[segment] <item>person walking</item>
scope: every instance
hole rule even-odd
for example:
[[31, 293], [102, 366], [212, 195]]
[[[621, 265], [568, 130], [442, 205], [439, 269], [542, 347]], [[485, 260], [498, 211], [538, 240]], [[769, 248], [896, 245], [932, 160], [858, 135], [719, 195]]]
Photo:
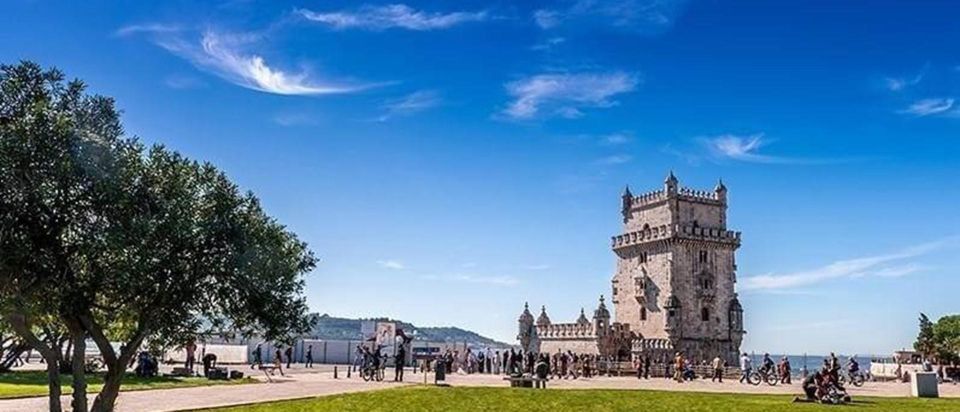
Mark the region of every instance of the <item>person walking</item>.
[[744, 352], [740, 358], [740, 362], [741, 376], [739, 380], [740, 384], [745, 382], [749, 384], [749, 376], [752, 370], [752, 363], [750, 357]]
[[361, 369], [365, 360], [365, 352], [361, 344], [357, 344], [355, 349], [355, 353], [353, 363], [351, 367], [353, 372], [355, 372]]
[[184, 366], [187, 369], [192, 373], [193, 372], [196, 359], [196, 351], [197, 347], [196, 343], [191, 339], [185, 346], [186, 358]]
[[262, 344], [258, 343], [256, 347], [252, 353], [253, 357], [251, 364], [251, 369], [254, 369], [255, 365], [258, 368], [262, 368]]
[[723, 375], [725, 363], [718, 355], [712, 360], [713, 376], [711, 379], [712, 382], [717, 381], [722, 384], [723, 380]]
[[313, 364], [312, 345], [308, 345], [307, 351], [305, 355], [305, 363], [304, 367], [307, 368], [313, 368]]
[[394, 382], [403, 382], [404, 368], [404, 364], [406, 357], [406, 350], [405, 345], [401, 343], [397, 347], [394, 360], [395, 366], [395, 375]]
[[683, 383], [683, 373], [685, 365], [684, 358], [682, 352], [677, 352], [674, 359], [674, 365], [675, 369], [674, 374], [674, 380], [679, 383]]
[[643, 361], [643, 365], [644, 379], [649, 381], [651, 364], [651, 359], [649, 355], [644, 355], [642, 361]]
[[273, 361], [275, 368], [280, 372], [281, 376], [285, 376], [282, 366], [283, 366], [282, 352], [278, 347], [275, 352], [275, 357]]

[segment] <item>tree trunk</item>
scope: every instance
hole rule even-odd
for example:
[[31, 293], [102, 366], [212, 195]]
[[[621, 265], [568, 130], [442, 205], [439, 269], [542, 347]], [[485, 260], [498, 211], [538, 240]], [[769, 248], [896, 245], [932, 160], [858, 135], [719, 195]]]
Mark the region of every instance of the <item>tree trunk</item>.
[[52, 412], [61, 412], [62, 408], [60, 399], [61, 393], [60, 360], [61, 354], [55, 342], [55, 337], [48, 336], [51, 342], [52, 347], [48, 346], [33, 333], [31, 325], [24, 314], [15, 312], [5, 314], [7, 322], [13, 330], [31, 346], [37, 350], [46, 360], [47, 366], [49, 393], [49, 410]]
[[61, 412], [62, 408], [60, 398], [62, 393], [61, 388], [61, 380], [58, 359], [55, 358], [45, 357], [47, 363], [46, 367], [48, 376], [49, 398], [49, 410], [52, 412]]
[[87, 386], [85, 372], [85, 352], [86, 348], [85, 341], [86, 336], [79, 322], [71, 321], [67, 322], [71, 337], [71, 341], [68, 345], [68, 347], [72, 345], [71, 365], [72, 363], [72, 386], [73, 390], [72, 401], [72, 408], [74, 412], [87, 412]]
[[111, 412], [114, 410], [116, 401], [119, 394], [122, 379], [125, 373], [125, 365], [110, 365], [107, 372], [104, 377], [104, 382], [103, 387], [95, 399], [91, 408], [91, 412]]

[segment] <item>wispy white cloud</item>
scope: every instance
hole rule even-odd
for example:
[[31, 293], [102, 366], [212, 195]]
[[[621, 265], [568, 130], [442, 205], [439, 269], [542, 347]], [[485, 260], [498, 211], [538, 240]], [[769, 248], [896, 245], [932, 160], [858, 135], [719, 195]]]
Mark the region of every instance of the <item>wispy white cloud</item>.
[[421, 277], [422, 279], [427, 280], [454, 282], [477, 284], [485, 284], [499, 286], [514, 286], [519, 284], [519, 280], [510, 276], [482, 276], [463, 274], [455, 274], [447, 276], [427, 275]]
[[628, 143], [633, 140], [633, 136], [629, 133], [625, 132], [620, 132], [616, 133], [613, 133], [601, 136], [600, 138], [600, 142], [605, 145], [622, 145]]
[[542, 29], [550, 29], [556, 27], [561, 23], [562, 17], [560, 11], [545, 9], [540, 9], [533, 12], [533, 21]]
[[514, 99], [501, 111], [502, 115], [515, 119], [530, 119], [542, 114], [573, 118], [582, 117], [584, 108], [601, 108], [616, 105], [615, 96], [635, 90], [640, 82], [638, 75], [621, 71], [610, 71], [612, 72], [539, 74], [514, 81], [506, 84], [507, 93]]
[[310, 21], [327, 25], [338, 30], [352, 29], [383, 30], [397, 28], [419, 31], [446, 29], [464, 23], [482, 21], [488, 19], [488, 13], [484, 11], [459, 11], [446, 13], [421, 11], [403, 4], [393, 4], [380, 6], [365, 5], [353, 11], [319, 12], [303, 9], [297, 10], [298, 14]]
[[923, 80], [929, 69], [929, 64], [925, 64], [921, 71], [914, 76], [906, 77], [888, 77], [884, 79], [885, 86], [889, 91], [898, 92], [918, 84]]
[[247, 34], [227, 34], [207, 31], [202, 34], [198, 45], [178, 37], [161, 37], [155, 40], [159, 46], [189, 61], [198, 68], [212, 73], [239, 86], [263, 92], [285, 95], [316, 95], [349, 93], [359, 91], [372, 86], [320, 80], [303, 72], [296, 73], [282, 70], [267, 63], [263, 57], [257, 54], [246, 52], [245, 49], [259, 40], [258, 36]]
[[613, 155], [601, 158], [597, 161], [601, 164], [610, 165], [617, 165], [627, 163], [632, 160], [632, 156], [625, 154], [616, 154], [618, 155]]
[[403, 270], [407, 268], [402, 262], [395, 260], [377, 260], [377, 265], [384, 269], [397, 270]]
[[759, 149], [765, 144], [763, 133], [745, 136], [741, 136], [730, 134], [726, 134], [709, 138], [704, 140], [711, 152], [715, 155], [719, 157], [748, 162], [771, 163], [776, 162], [779, 158], [771, 156], [760, 154]]
[[551, 37], [541, 42], [531, 46], [531, 49], [537, 51], [546, 51], [551, 50], [555, 48], [567, 40], [563, 37]]
[[947, 113], [949, 111], [954, 107], [955, 100], [952, 98], [928, 98], [926, 99], [922, 99], [915, 102], [905, 109], [899, 111], [899, 113], [912, 115], [920, 117]]
[[538, 9], [533, 12], [533, 20], [540, 28], [547, 30], [556, 28], [569, 21], [584, 22], [588, 23], [593, 22], [598, 25], [619, 27], [649, 33], [658, 33], [672, 26], [676, 18], [685, 8], [687, 0], [569, 0], [559, 2], [558, 7]]
[[950, 237], [936, 241], [909, 247], [899, 251], [887, 254], [837, 261], [816, 269], [784, 274], [771, 274], [746, 277], [742, 280], [741, 288], [746, 291], [755, 290], [773, 290], [793, 288], [818, 284], [826, 281], [844, 278], [869, 277], [896, 277], [903, 276], [929, 269], [929, 267], [912, 262], [905, 261], [948, 248], [954, 248], [959, 244], [960, 237]]
[[382, 122], [398, 116], [406, 116], [421, 112], [437, 106], [441, 104], [443, 100], [439, 92], [432, 90], [421, 90], [407, 95], [399, 99], [389, 101], [383, 105], [384, 113], [376, 120]]
[[161, 23], [146, 23], [142, 24], [135, 24], [122, 27], [118, 29], [113, 34], [120, 37], [143, 33], [157, 34], [160, 33], [176, 33], [184, 30], [182, 27], [178, 25]]

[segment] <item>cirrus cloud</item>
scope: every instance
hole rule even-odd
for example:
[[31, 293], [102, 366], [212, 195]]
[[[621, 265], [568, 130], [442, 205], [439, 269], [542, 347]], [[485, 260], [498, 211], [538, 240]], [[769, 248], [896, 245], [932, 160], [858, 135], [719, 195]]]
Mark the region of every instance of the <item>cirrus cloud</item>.
[[634, 91], [641, 81], [637, 74], [621, 71], [606, 72], [572, 73], [552, 73], [535, 75], [510, 82], [505, 85], [507, 92], [513, 99], [500, 113], [504, 116], [515, 119], [530, 119], [542, 114], [567, 118], [577, 118], [583, 116], [583, 108], [604, 108], [616, 105], [615, 96]]
[[942, 114], [947, 112], [954, 107], [955, 100], [952, 98], [927, 98], [916, 101], [905, 109], [898, 111], [902, 114], [907, 114], [919, 117]]
[[420, 11], [404, 4], [392, 4], [380, 6], [365, 5], [354, 11], [318, 12], [305, 9], [296, 10], [298, 14], [309, 21], [324, 24], [336, 30], [355, 29], [363, 29], [376, 31], [397, 28], [418, 31], [424, 31], [444, 29], [468, 22], [476, 22], [485, 20], [489, 17], [486, 11], [465, 12], [461, 11], [445, 13]]

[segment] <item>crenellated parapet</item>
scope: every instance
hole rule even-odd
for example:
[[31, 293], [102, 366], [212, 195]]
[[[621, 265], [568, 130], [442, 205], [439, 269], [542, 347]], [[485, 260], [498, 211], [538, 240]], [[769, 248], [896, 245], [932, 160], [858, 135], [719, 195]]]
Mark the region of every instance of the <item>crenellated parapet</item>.
[[540, 339], [595, 339], [597, 334], [593, 324], [589, 323], [581, 323], [561, 323], [537, 326], [537, 334]]
[[626, 233], [611, 237], [612, 247], [615, 250], [640, 244], [673, 239], [681, 239], [722, 243], [734, 246], [739, 246], [741, 236], [740, 232], [714, 228], [676, 224], [674, 225], [663, 225], [645, 228], [641, 230]]
[[722, 204], [725, 200], [718, 191], [712, 191], [700, 190], [684, 187], [679, 189], [678, 196], [681, 200], [704, 203], [711, 203]]

